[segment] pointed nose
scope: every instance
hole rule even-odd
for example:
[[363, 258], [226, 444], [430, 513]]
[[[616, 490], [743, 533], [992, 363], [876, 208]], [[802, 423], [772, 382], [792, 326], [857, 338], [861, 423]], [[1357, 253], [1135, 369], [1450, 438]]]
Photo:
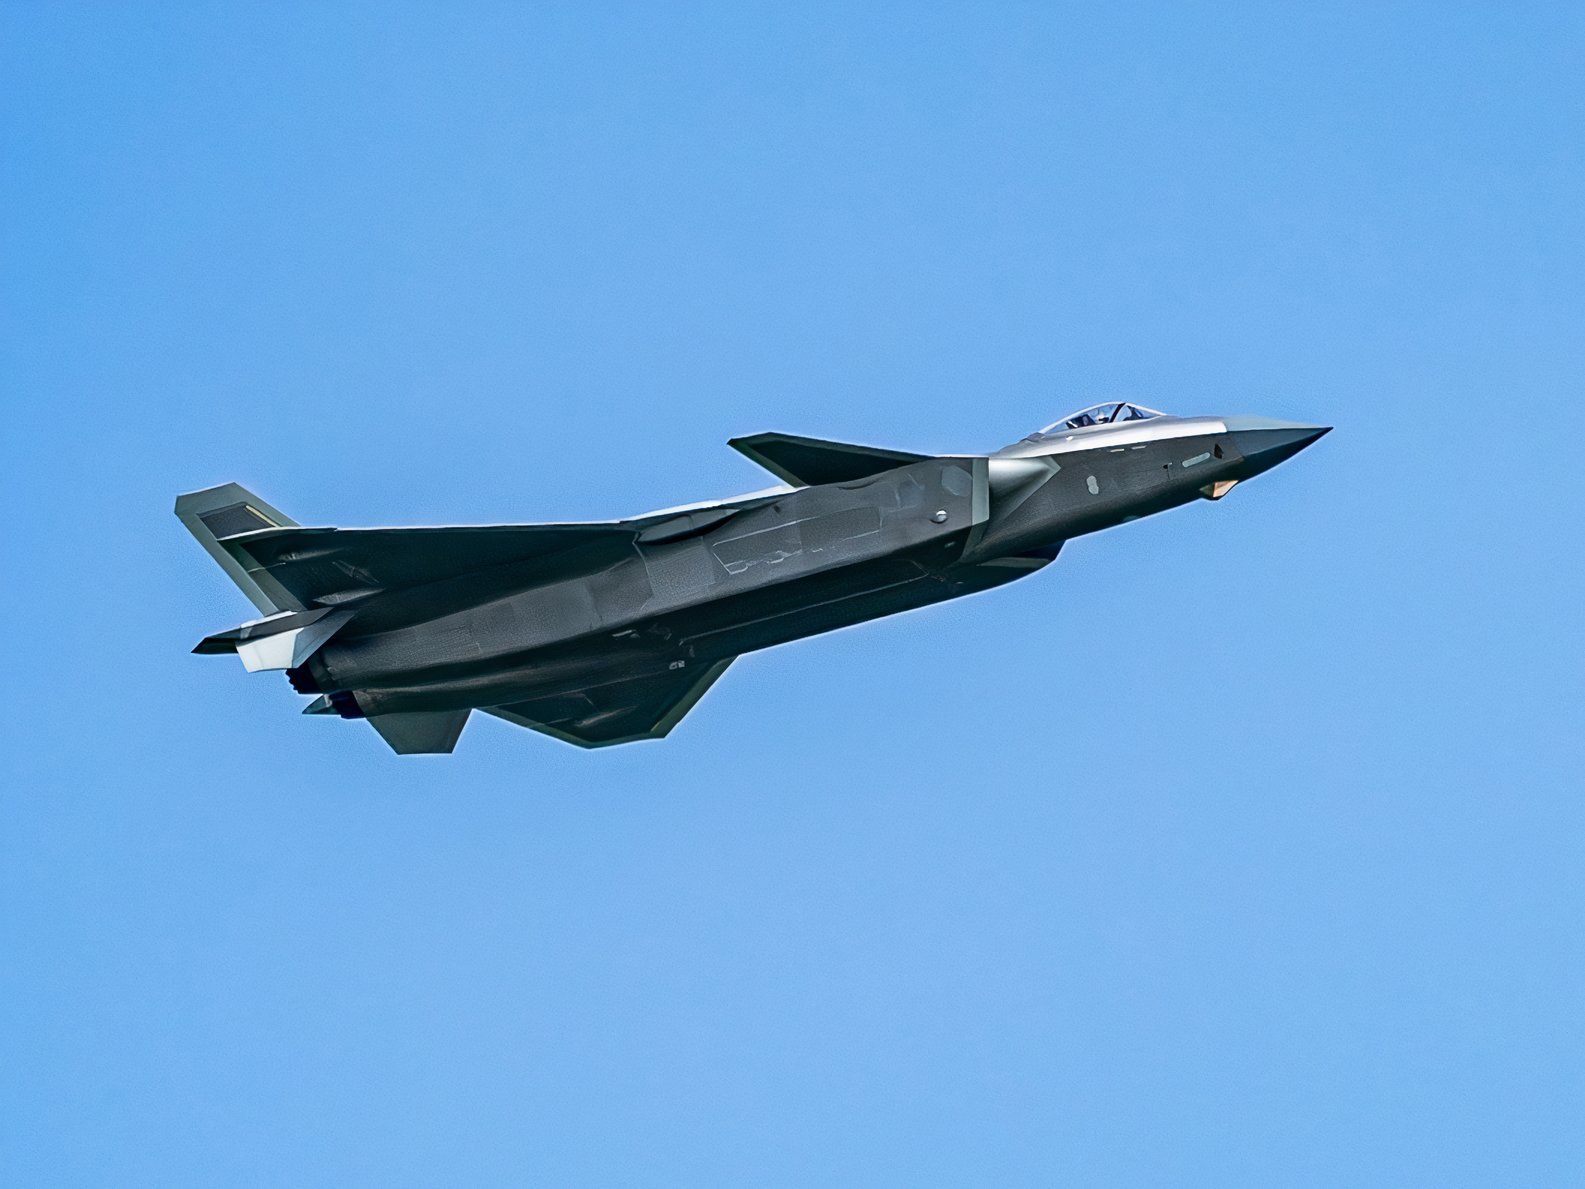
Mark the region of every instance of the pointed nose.
[[1263, 472], [1294, 456], [1330, 431], [1331, 426], [1316, 426], [1251, 417], [1230, 417], [1224, 419], [1235, 447], [1244, 459], [1240, 477], [1246, 479]]

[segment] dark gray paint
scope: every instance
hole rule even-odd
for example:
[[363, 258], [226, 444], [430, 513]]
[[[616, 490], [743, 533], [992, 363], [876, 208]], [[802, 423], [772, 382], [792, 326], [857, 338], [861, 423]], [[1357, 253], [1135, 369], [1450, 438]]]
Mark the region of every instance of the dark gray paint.
[[319, 694], [308, 712], [368, 718], [398, 753], [450, 751], [472, 708], [586, 747], [663, 737], [737, 655], [1003, 584], [1045, 566], [1068, 539], [1191, 501], [1269, 468], [1326, 430], [1290, 426], [1245, 430], [1162, 417], [1159, 438], [1114, 445], [1105, 431], [1051, 442], [1031, 438], [995, 456], [936, 458], [770, 433], [732, 443], [799, 488], [710, 507], [609, 523], [402, 529], [302, 528], [234, 484], [180, 498], [177, 514], [258, 605], [276, 617], [204, 639], [198, 652], [232, 651], [270, 633], [311, 628], [327, 608], [352, 613], [289, 677], [300, 691]]

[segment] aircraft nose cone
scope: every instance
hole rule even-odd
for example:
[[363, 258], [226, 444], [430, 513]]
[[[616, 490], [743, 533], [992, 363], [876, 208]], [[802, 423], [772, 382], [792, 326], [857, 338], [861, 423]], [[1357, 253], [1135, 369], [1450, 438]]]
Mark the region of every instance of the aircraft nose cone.
[[1294, 456], [1330, 431], [1332, 427], [1307, 425], [1256, 418], [1226, 418], [1226, 422], [1236, 449], [1245, 459], [1243, 479], [1259, 474]]

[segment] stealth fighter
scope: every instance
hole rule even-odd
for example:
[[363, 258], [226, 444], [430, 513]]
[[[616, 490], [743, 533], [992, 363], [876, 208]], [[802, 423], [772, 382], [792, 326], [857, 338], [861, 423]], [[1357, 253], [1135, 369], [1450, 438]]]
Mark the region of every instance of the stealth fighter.
[[1085, 408], [989, 455], [934, 456], [772, 433], [736, 439], [730, 444], [783, 482], [765, 491], [607, 522], [368, 528], [304, 527], [237, 484], [181, 495], [175, 513], [262, 615], [200, 642], [196, 653], [236, 653], [249, 671], [283, 670], [295, 690], [313, 698], [304, 713], [367, 720], [397, 753], [450, 753], [474, 709], [586, 748], [665, 737], [739, 655], [1002, 585], [1044, 568], [1070, 539], [1204, 498], [1214, 500], [1318, 440], [1329, 428], [1244, 416], [1170, 416], [1125, 400]]

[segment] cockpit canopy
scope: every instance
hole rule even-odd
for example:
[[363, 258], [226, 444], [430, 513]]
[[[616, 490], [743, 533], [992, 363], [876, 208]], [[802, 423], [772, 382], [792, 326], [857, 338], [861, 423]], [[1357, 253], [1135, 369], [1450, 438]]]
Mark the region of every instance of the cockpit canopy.
[[1159, 411], [1124, 401], [1096, 404], [1044, 427], [1032, 437], [1042, 437], [1058, 434], [1065, 431], [1089, 428], [1094, 426], [1150, 419], [1165, 415]]

